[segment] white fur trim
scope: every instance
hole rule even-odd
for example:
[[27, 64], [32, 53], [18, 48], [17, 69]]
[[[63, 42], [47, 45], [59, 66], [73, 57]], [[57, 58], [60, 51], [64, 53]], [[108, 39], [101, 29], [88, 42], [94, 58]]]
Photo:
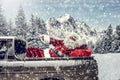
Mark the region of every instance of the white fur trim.
[[51, 57], [49, 53], [49, 49], [44, 49], [44, 57], [46, 58], [50, 58]]
[[47, 35], [43, 35], [43, 37], [42, 42], [46, 44], [49, 44], [50, 42], [50, 37]]
[[85, 39], [82, 39], [78, 41], [78, 47], [79, 47], [88, 43], [86, 41]]

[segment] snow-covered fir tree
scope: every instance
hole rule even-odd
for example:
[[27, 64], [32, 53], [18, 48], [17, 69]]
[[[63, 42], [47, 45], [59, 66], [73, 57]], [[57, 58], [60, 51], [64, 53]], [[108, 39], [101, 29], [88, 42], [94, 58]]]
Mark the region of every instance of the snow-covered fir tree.
[[7, 36], [8, 35], [9, 36], [13, 36], [15, 34], [13, 30], [12, 32], [13, 22], [10, 20], [12, 19], [10, 19], [7, 26], [8, 26]]
[[112, 34], [113, 30], [111, 25], [109, 25], [109, 26], [104, 37], [103, 38], [103, 44], [104, 52], [106, 53], [110, 52], [112, 40]]
[[4, 36], [2, 35], [6, 36], [7, 34], [7, 23], [5, 18], [3, 14], [2, 7], [0, 4], [0, 36]]
[[30, 32], [35, 33], [36, 35], [37, 31], [36, 22], [35, 18], [33, 14], [31, 14], [30, 25]]
[[11, 30], [13, 26], [13, 23], [11, 19], [10, 19], [8, 23], [8, 28]]
[[27, 25], [26, 20], [23, 8], [21, 7], [23, 6], [20, 6], [18, 12], [18, 13], [15, 20], [16, 30], [16, 35], [19, 37], [23, 37], [23, 39], [26, 34], [27, 28], [28, 30], [26, 23]]
[[120, 39], [120, 26], [119, 24], [116, 28], [116, 34], [119, 36], [116, 38]]
[[111, 52], [115, 52], [119, 53], [120, 51], [120, 25], [118, 25], [117, 27], [116, 25], [116, 30], [113, 36], [112, 35], [112, 39], [111, 50]]
[[49, 45], [48, 44], [44, 44], [38, 36], [38, 34], [34, 33], [33, 31], [32, 33], [28, 33], [26, 38], [28, 46], [33, 46], [37, 48], [41, 48], [44, 49], [49, 47]]
[[112, 34], [113, 30], [111, 24], [110, 24], [107, 29], [106, 32], [105, 30], [103, 36], [100, 37], [96, 43], [95, 48], [94, 49], [95, 53], [109, 53], [111, 50], [112, 38], [113, 32]]
[[99, 37], [95, 45], [94, 52], [97, 53], [111, 53], [109, 52], [115, 53], [119, 53], [120, 51], [120, 25], [116, 26], [116, 28], [113, 34], [113, 29], [111, 25], [109, 25], [108, 29], [104, 31], [102, 36], [100, 36], [100, 39]]
[[36, 26], [37, 30], [36, 28], [37, 31], [35, 32], [42, 34], [47, 34], [46, 24], [45, 24], [44, 20], [40, 19], [41, 18], [36, 17]]

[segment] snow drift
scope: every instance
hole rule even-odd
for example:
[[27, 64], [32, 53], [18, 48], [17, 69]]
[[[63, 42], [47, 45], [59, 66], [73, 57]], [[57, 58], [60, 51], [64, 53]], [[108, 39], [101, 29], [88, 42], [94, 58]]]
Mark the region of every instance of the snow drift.
[[110, 54], [96, 54], [92, 55], [95, 56], [96, 61], [97, 59], [99, 73], [98, 78], [99, 76], [99, 80], [120, 80], [120, 54], [112, 54], [108, 53]]

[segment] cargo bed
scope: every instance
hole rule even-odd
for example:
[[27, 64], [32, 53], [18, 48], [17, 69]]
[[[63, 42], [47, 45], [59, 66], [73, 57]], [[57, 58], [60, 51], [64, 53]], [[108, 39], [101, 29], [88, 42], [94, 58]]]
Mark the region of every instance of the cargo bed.
[[[32, 59], [34, 58], [29, 59], [25, 59], [21, 61], [13, 60], [15, 61], [0, 61], [0, 78], [3, 80], [98, 80], [98, 68], [96, 60], [95, 61], [94, 57], [78, 57], [76, 58], [46, 58]], [[5, 78], [7, 79], [4, 79]]]

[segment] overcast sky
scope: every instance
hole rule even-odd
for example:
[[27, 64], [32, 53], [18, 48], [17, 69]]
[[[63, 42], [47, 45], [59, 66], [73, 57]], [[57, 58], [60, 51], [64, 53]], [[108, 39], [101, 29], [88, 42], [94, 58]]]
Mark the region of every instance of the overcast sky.
[[113, 26], [113, 27], [119, 24], [120, 24], [120, 0], [1, 0], [1, 4], [5, 15], [7, 19], [11, 19], [14, 20], [14, 18], [15, 18], [20, 5], [24, 6], [23, 7], [27, 18], [29, 19], [31, 14], [38, 15], [36, 16], [40, 17], [45, 20], [49, 19], [50, 17], [54, 17], [58, 18], [60, 16], [64, 15], [66, 13], [70, 14], [75, 20], [78, 20], [86, 22], [86, 23], [92, 27], [93, 27], [101, 29], [105, 27], [105, 28], [110, 24], [114, 25]]

